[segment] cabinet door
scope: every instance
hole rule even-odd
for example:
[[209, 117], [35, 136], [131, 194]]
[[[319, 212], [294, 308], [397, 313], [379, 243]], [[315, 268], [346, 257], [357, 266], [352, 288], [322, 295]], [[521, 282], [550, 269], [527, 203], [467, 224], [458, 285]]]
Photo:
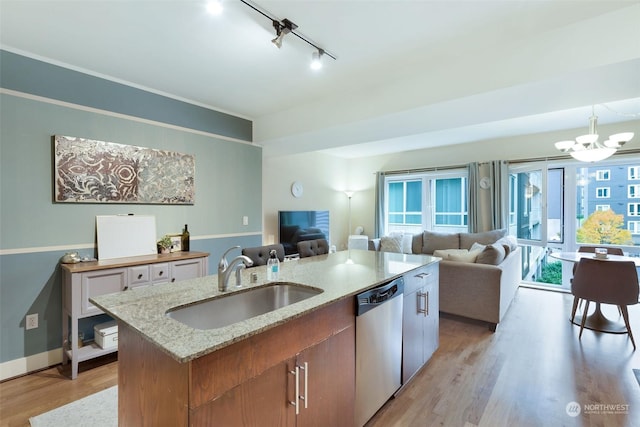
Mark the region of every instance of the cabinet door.
[[202, 259], [191, 259], [187, 260], [181, 261], [176, 261], [171, 263], [171, 282], [173, 282], [195, 278], [200, 277], [204, 274], [203, 267], [203, 263]]
[[126, 269], [109, 269], [107, 270], [100, 270], [86, 273], [82, 273], [81, 284], [81, 312], [83, 315], [90, 314], [97, 314], [102, 312], [101, 310], [89, 302], [89, 298], [100, 295], [118, 292], [124, 290], [127, 284]]
[[403, 338], [402, 383], [404, 384], [420, 369], [423, 364], [423, 350], [424, 344], [423, 327], [423, 314], [419, 312], [423, 303], [423, 299], [421, 292], [421, 288], [408, 295], [404, 295], [403, 318]]
[[424, 319], [424, 346], [423, 353], [424, 363], [428, 362], [428, 361], [439, 346], [439, 286], [437, 281], [431, 281], [422, 289], [425, 296], [427, 309], [426, 316]]
[[296, 359], [297, 365], [307, 370], [300, 370], [299, 387], [301, 395], [297, 426], [352, 426], [354, 422], [355, 380], [355, 327], [350, 327], [324, 341], [300, 353]]
[[237, 386], [216, 399], [190, 411], [190, 426], [295, 426], [295, 410], [291, 402], [295, 397], [294, 377], [290, 372], [295, 362], [291, 359], [280, 363], [256, 377]]

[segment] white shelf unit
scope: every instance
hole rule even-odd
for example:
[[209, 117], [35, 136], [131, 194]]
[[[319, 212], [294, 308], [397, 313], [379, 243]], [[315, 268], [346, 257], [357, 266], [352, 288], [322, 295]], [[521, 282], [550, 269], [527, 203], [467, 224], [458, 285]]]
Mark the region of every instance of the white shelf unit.
[[85, 361], [117, 351], [117, 347], [113, 348], [103, 349], [93, 342], [79, 348], [79, 320], [103, 314], [101, 310], [89, 302], [89, 298], [100, 295], [122, 291], [138, 287], [179, 281], [208, 275], [208, 253], [198, 252], [176, 252], [171, 254], [149, 255], [74, 264], [62, 264], [63, 280], [62, 306], [63, 324], [62, 332], [63, 354], [63, 364], [72, 362], [71, 379], [77, 378], [79, 362]]

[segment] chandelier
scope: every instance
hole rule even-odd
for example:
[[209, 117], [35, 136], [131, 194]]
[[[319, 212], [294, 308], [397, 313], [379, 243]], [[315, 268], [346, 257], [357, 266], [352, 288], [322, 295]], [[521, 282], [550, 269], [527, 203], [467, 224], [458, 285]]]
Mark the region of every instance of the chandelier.
[[597, 133], [597, 117], [594, 113], [594, 107], [592, 107], [592, 114], [589, 120], [589, 133], [576, 137], [575, 141], [571, 140], [560, 141], [555, 143], [555, 148], [564, 153], [568, 152], [571, 156], [577, 160], [585, 162], [595, 162], [603, 160], [613, 155], [616, 151], [633, 138], [634, 132], [625, 132], [612, 135], [607, 140], [602, 143], [598, 141], [599, 136]]

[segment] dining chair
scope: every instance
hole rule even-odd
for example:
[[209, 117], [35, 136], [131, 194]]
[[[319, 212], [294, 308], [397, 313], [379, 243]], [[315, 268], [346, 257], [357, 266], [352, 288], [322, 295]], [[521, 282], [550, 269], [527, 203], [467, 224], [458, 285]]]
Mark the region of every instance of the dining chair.
[[[595, 249], [603, 246], [580, 246], [577, 251], [583, 253], [595, 253]], [[624, 255], [623, 250], [617, 247], [607, 247], [608, 254], [617, 255]], [[578, 298], [574, 296], [574, 307], [581, 307], [582, 301]], [[579, 263], [575, 263], [572, 270], [574, 276]], [[575, 308], [572, 313], [571, 320], [573, 323], [575, 314]]]
[[617, 305], [622, 314], [627, 332], [631, 340], [634, 350], [637, 348], [632, 334], [627, 306], [637, 304], [639, 295], [638, 275], [634, 261], [604, 261], [588, 258], [582, 258], [578, 264], [571, 286], [571, 290], [574, 297], [572, 313], [573, 320], [577, 306], [576, 298], [580, 298], [586, 301], [581, 323], [579, 338], [581, 338], [588, 312], [589, 304], [591, 302]]
[[298, 251], [300, 258], [325, 254], [329, 254], [329, 247], [327, 239], [316, 239], [312, 240], [299, 241], [297, 244]]
[[281, 244], [271, 244], [273, 245], [268, 245], [256, 247], [242, 248], [242, 255], [244, 255], [251, 259], [253, 262], [252, 268], [253, 267], [266, 265], [270, 255], [270, 251], [275, 249], [278, 258], [281, 263], [284, 260], [285, 254], [284, 246]]

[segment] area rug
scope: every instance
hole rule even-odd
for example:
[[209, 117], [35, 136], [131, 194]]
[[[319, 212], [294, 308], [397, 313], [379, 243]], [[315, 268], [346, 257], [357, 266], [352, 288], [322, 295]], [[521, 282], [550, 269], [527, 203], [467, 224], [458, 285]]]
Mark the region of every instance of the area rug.
[[117, 406], [118, 399], [117, 394], [117, 385], [68, 404], [29, 419], [31, 427], [56, 427], [63, 426], [74, 427], [78, 426], [105, 427], [117, 427], [118, 423], [117, 416], [118, 413]]
[[634, 374], [639, 385], [640, 385], [640, 369], [633, 369]]

